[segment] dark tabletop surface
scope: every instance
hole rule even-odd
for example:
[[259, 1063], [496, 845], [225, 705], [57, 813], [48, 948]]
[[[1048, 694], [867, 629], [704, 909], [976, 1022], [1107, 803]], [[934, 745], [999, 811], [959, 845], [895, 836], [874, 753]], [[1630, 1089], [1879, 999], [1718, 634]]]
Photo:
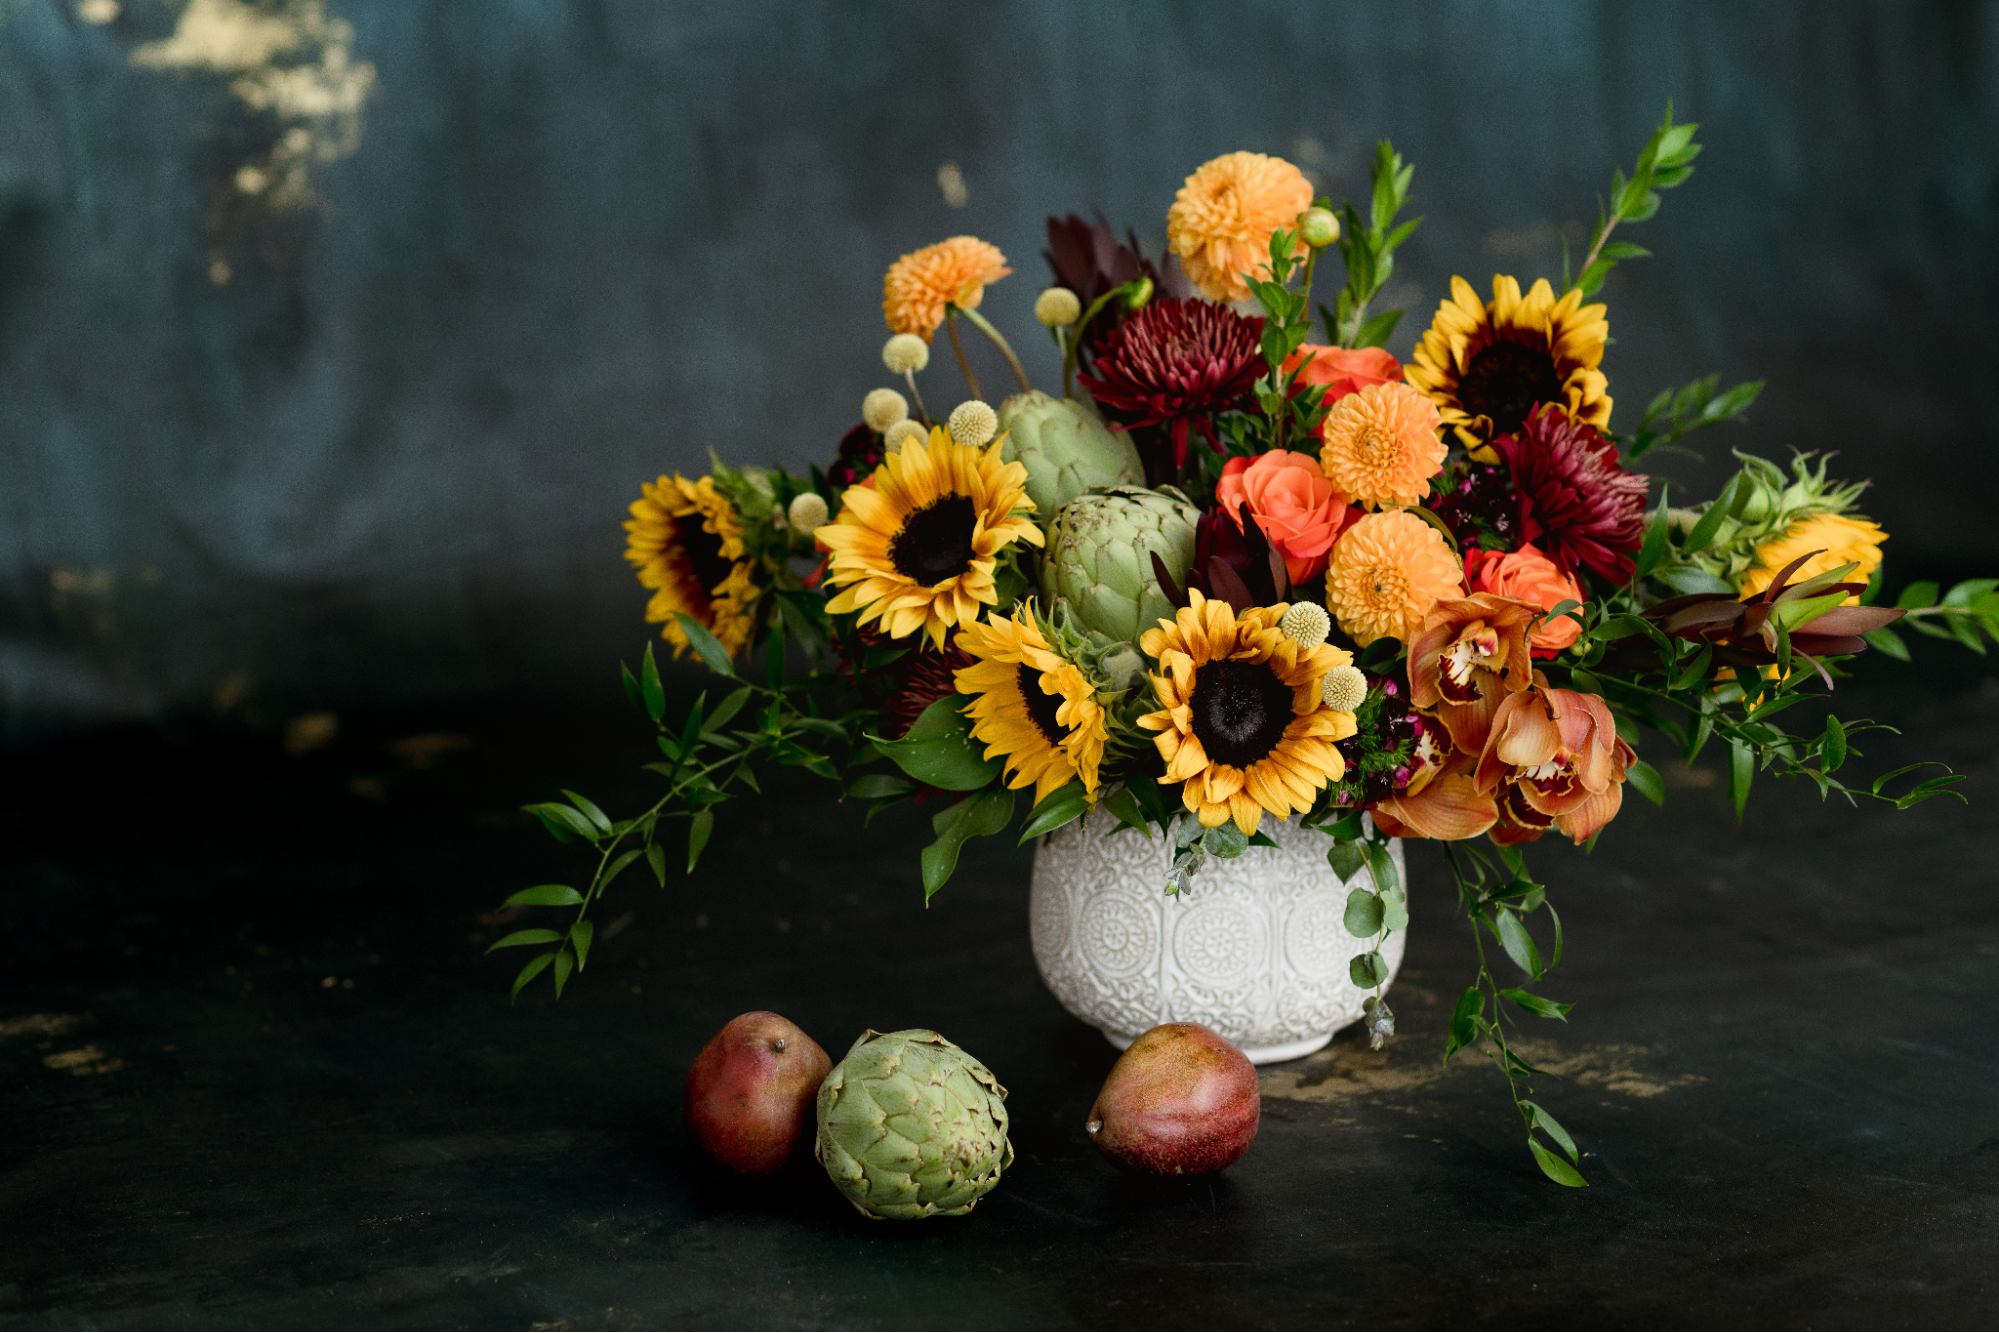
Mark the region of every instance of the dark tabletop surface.
[[[509, 964], [480, 956], [505, 893], [578, 868], [514, 808], [567, 784], [627, 810], [643, 791], [644, 730], [615, 719], [432, 714], [349, 718], [331, 745], [293, 757], [269, 735], [129, 735], [10, 755], [0, 843], [0, 1327], [1286, 1326], [1990, 1327], [1999, 1322], [1999, 781], [1999, 685], [1967, 658], [1939, 673], [1869, 662], [1872, 684], [1842, 687], [1841, 715], [1894, 718], [1907, 734], [1861, 739], [1865, 769], [1934, 756], [1969, 774], [1970, 807], [1938, 801], [1906, 813], [1821, 804], [1811, 789], [1763, 787], [1738, 828], [1716, 771], [1659, 761], [1670, 787], [1663, 811], [1633, 799], [1593, 856], [1544, 846], [1533, 861], [1565, 915], [1570, 954], [1543, 990], [1578, 1006], [1568, 1025], [1537, 1024], [1538, 1055], [1566, 1077], [1539, 1090], [1586, 1150], [1587, 1191], [1545, 1183], [1489, 1067], [1438, 1062], [1449, 1001], [1468, 980], [1470, 941], [1433, 851], [1411, 848], [1413, 928], [1396, 999], [1403, 1035], [1381, 1055], [1343, 1034], [1327, 1054], [1265, 1070], [1263, 1130], [1247, 1157], [1212, 1181], [1128, 1178], [1088, 1145], [1081, 1123], [1115, 1052], [1050, 998], [1035, 975], [1025, 922], [1029, 851], [984, 840], [926, 912], [906, 816], [863, 836], [856, 810], [803, 783], [774, 782], [761, 802], [728, 807], [701, 870], [661, 889], [631, 877], [605, 907], [592, 965], [558, 1004], [539, 986], [508, 1007]], [[752, 1186], [703, 1168], [684, 1141], [678, 1101], [691, 1057], [723, 1021], [755, 1007], [789, 1015], [838, 1057], [862, 1028], [936, 1027], [984, 1060], [1009, 1087], [1018, 1163], [970, 1217], [906, 1224], [865, 1221], [810, 1167]]]

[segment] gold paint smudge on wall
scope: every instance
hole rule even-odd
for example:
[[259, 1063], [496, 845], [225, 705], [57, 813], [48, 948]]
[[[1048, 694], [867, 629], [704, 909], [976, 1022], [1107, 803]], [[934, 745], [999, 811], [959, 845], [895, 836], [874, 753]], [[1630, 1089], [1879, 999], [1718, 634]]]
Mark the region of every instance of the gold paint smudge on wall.
[[[230, 90], [249, 112], [271, 116], [281, 128], [270, 148], [239, 165], [231, 179], [233, 190], [275, 212], [297, 210], [317, 201], [311, 180], [311, 167], [350, 156], [361, 142], [361, 110], [373, 90], [377, 76], [373, 63], [353, 60], [354, 30], [346, 21], [328, 15], [322, 0], [279, 0], [258, 6], [238, 0], [189, 0], [169, 38], [136, 47], [129, 60], [133, 66], [165, 73], [231, 75]], [[210, 275], [219, 285], [228, 281], [225, 265], [222, 276]]]

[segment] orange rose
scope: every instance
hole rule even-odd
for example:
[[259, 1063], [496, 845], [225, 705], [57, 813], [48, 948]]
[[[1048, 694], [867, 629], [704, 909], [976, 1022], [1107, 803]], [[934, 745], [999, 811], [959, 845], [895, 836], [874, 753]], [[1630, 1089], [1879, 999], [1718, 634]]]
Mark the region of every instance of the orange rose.
[[[1468, 588], [1474, 592], [1487, 592], [1531, 604], [1546, 612], [1568, 599], [1582, 604], [1585, 595], [1575, 579], [1562, 573], [1553, 561], [1529, 543], [1517, 551], [1505, 554], [1476, 550], [1467, 552], [1465, 563]], [[1574, 643], [1581, 633], [1581, 625], [1568, 615], [1543, 620], [1529, 637], [1535, 656], [1550, 657]]]
[[1492, 721], [1502, 697], [1531, 687], [1532, 671], [1526, 627], [1539, 611], [1536, 605], [1487, 592], [1437, 602], [1408, 648], [1408, 667], [1412, 707], [1436, 711], [1458, 750], [1476, 756], [1484, 750]]
[[1356, 516], [1324, 476], [1316, 457], [1277, 449], [1252, 460], [1232, 457], [1225, 466], [1215, 491], [1219, 508], [1242, 526], [1238, 508], [1246, 502], [1262, 531], [1284, 557], [1291, 584], [1298, 585], [1315, 578], [1326, 569], [1329, 552], [1344, 526]]
[[1372, 386], [1403, 379], [1401, 365], [1393, 355], [1380, 348], [1347, 349], [1329, 346], [1305, 344], [1282, 364], [1286, 374], [1303, 367], [1297, 381], [1299, 385], [1328, 385], [1328, 391], [1323, 401], [1328, 405], [1347, 395]]
[[1499, 704], [1473, 777], [1476, 791], [1497, 797], [1498, 824], [1491, 832], [1496, 842], [1509, 843], [1535, 840], [1553, 826], [1580, 846], [1613, 818], [1621, 807], [1622, 784], [1635, 753], [1616, 733], [1614, 719], [1601, 696], [1548, 687], [1545, 677], [1537, 671], [1532, 688], [1507, 695]]

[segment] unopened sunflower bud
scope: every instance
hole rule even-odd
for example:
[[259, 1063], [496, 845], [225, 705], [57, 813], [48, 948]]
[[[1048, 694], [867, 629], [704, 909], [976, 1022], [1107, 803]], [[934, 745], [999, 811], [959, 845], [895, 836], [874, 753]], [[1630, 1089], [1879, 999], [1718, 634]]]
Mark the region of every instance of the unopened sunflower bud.
[[959, 404], [951, 413], [947, 424], [950, 435], [958, 444], [973, 447], [982, 447], [991, 441], [998, 432], [998, 418], [994, 409], [982, 401], [975, 399]]
[[1336, 711], [1350, 713], [1356, 711], [1367, 696], [1366, 678], [1360, 670], [1350, 665], [1342, 665], [1329, 671], [1322, 683], [1322, 698], [1326, 706]]
[[884, 436], [885, 451], [890, 454], [899, 453], [904, 445], [912, 439], [921, 441], [926, 438], [928, 433], [920, 423], [912, 419], [905, 419], [889, 427]]
[[891, 388], [879, 388], [867, 393], [862, 406], [863, 419], [869, 428], [878, 433], [884, 433], [891, 427], [909, 416], [908, 402], [902, 394]]
[[1340, 225], [1337, 216], [1325, 208], [1313, 207], [1306, 210], [1299, 219], [1299, 234], [1304, 243], [1314, 249], [1321, 249], [1337, 241], [1340, 234]]
[[927, 366], [929, 358], [929, 347], [920, 336], [908, 333], [899, 333], [888, 339], [884, 346], [882, 355], [884, 364], [891, 373], [900, 375], [911, 372], [920, 372]]
[[1315, 603], [1302, 601], [1292, 605], [1280, 620], [1279, 628], [1285, 637], [1308, 649], [1317, 647], [1325, 642], [1331, 630], [1331, 619], [1325, 609]]
[[1082, 305], [1076, 293], [1064, 287], [1052, 287], [1045, 290], [1037, 297], [1034, 307], [1034, 315], [1038, 322], [1049, 328], [1065, 327], [1074, 324], [1081, 315]]
[[829, 509], [826, 501], [818, 494], [811, 492], [798, 494], [790, 503], [787, 510], [787, 518], [793, 528], [808, 535], [828, 521]]

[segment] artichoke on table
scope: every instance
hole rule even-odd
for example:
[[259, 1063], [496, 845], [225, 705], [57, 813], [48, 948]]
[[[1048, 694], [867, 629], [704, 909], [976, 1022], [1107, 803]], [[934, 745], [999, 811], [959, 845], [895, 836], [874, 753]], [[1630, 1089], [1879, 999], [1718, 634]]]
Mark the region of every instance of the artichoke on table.
[[1012, 1162], [1004, 1089], [981, 1063], [934, 1031], [916, 1029], [884, 1034], [866, 1031], [824, 1081], [817, 1102], [818, 1132], [814, 1152], [837, 1188], [866, 1216], [877, 1219], [916, 1220], [935, 1215], [962, 1215], [996, 1185]]

